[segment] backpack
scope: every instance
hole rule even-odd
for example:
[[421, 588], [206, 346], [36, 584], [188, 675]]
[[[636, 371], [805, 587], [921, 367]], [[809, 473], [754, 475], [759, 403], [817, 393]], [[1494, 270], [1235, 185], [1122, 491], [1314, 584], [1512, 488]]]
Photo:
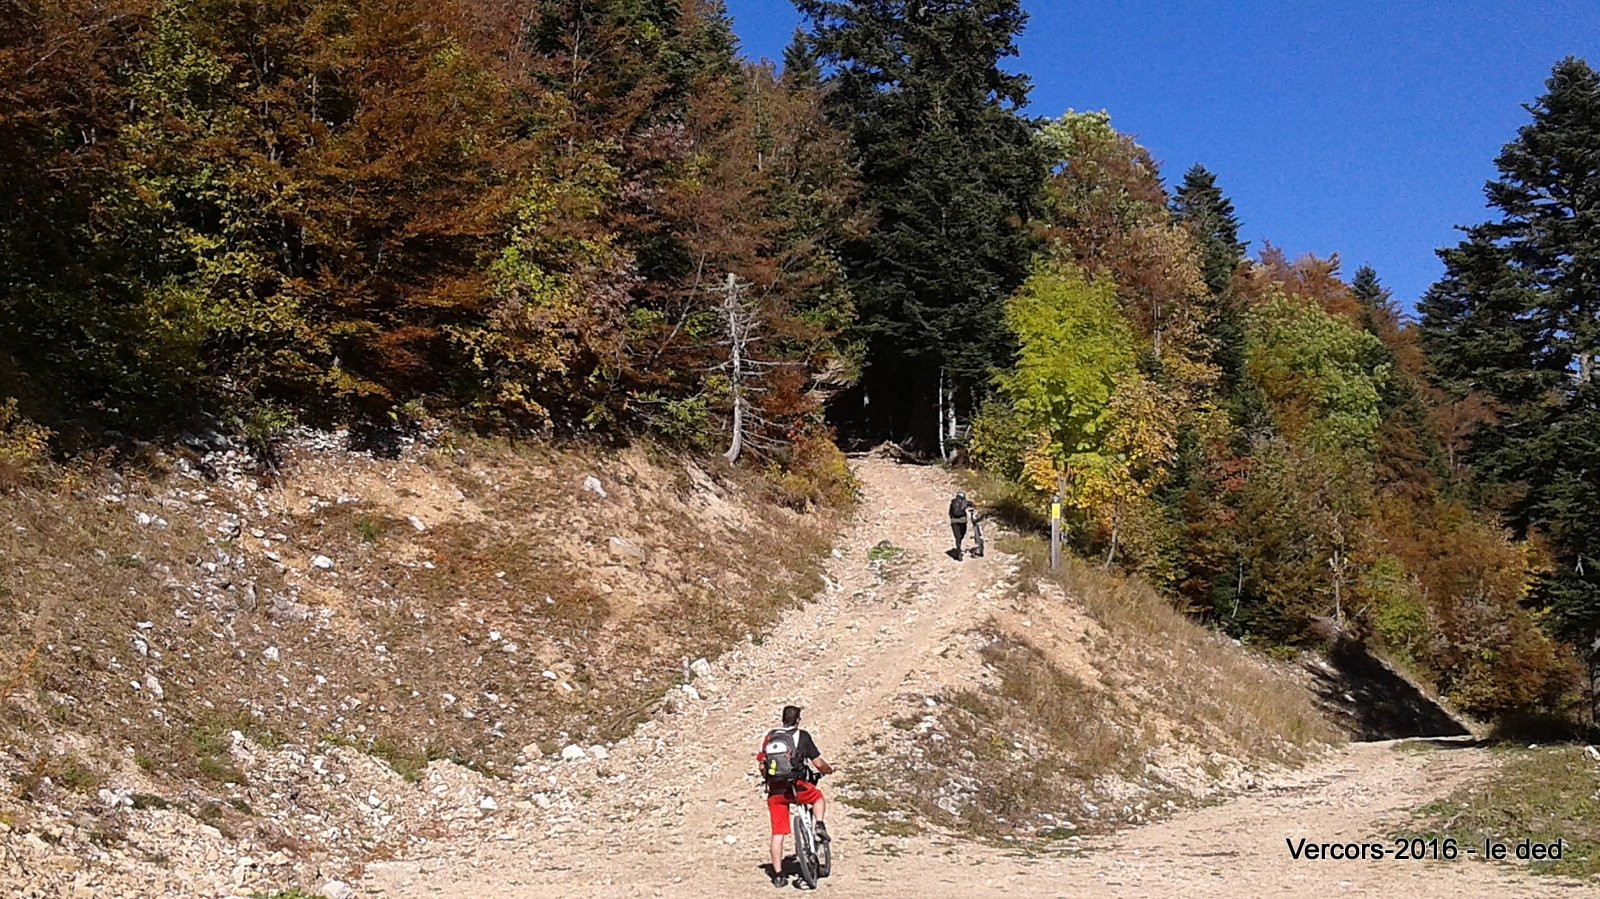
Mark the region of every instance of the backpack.
[[762, 777], [769, 783], [792, 783], [801, 779], [804, 773], [802, 763], [799, 758], [799, 728], [774, 728], [763, 739], [761, 752], [757, 756]]
[[970, 506], [970, 502], [962, 497], [957, 497], [952, 499], [949, 508], [949, 517], [952, 522], [956, 522], [965, 523], [967, 516], [967, 511]]

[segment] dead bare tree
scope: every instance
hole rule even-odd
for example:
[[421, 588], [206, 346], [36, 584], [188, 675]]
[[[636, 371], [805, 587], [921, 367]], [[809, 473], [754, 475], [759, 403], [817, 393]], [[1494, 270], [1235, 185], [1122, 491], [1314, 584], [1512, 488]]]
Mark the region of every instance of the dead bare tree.
[[762, 339], [760, 332], [763, 324], [759, 307], [750, 295], [749, 285], [730, 272], [722, 284], [712, 289], [722, 295], [721, 304], [728, 358], [714, 368], [728, 373], [732, 403], [732, 414], [730, 447], [723, 455], [731, 462], [736, 462], [747, 448], [759, 455], [769, 452], [782, 442], [770, 436], [772, 428], [758, 406], [751, 404], [751, 397], [763, 392], [762, 377], [779, 363], [758, 358], [756, 351]]
[[954, 410], [949, 408], [947, 401], [945, 369], [941, 365], [937, 390], [938, 436], [938, 448], [941, 460], [947, 463], [950, 459], [947, 446], [947, 430], [954, 419]]

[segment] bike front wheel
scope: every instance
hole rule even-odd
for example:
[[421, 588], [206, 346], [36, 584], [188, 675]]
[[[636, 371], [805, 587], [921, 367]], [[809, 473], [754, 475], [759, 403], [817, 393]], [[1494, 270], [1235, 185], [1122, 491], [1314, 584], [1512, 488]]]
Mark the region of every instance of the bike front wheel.
[[817, 844], [809, 813], [796, 812], [791, 819], [791, 828], [795, 844], [795, 855], [801, 878], [808, 888], [814, 889], [817, 885], [819, 877], [819, 861], [817, 853]]

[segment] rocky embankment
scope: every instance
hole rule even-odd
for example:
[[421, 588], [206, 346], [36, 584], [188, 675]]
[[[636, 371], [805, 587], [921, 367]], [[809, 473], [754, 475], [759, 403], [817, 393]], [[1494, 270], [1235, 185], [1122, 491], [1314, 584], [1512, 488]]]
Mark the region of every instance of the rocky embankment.
[[276, 471], [266, 471], [248, 450], [218, 437], [194, 437], [184, 449], [114, 471], [66, 471], [54, 481], [0, 497], [0, 618], [0, 894], [23, 896], [269, 896], [291, 888], [338, 897], [372, 864], [416, 854], [441, 838], [494, 840], [508, 815], [560, 811], [570, 799], [538, 785], [557, 768], [603, 761], [605, 746], [663, 707], [693, 704], [695, 660], [769, 626], [781, 610], [812, 594], [828, 540], [825, 516], [800, 514], [779, 506], [758, 478], [639, 450], [605, 453], [510, 447], [439, 433], [373, 453], [351, 449], [348, 435], [306, 433], [287, 443]]

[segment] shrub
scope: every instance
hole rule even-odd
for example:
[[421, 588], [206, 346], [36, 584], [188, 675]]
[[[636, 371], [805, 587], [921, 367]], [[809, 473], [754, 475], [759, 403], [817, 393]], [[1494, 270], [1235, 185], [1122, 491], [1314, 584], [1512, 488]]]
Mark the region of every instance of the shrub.
[[1009, 402], [999, 399], [985, 404], [974, 417], [968, 451], [969, 461], [978, 468], [1011, 482], [1020, 484], [1023, 478], [1022, 461], [1036, 440], [1023, 418]]
[[31, 472], [43, 466], [48, 458], [48, 446], [52, 431], [36, 424], [18, 413], [16, 399], [9, 399], [0, 404], [0, 488], [13, 485], [21, 481]]
[[669, 398], [655, 393], [640, 399], [640, 407], [652, 410], [645, 414], [651, 432], [671, 445], [697, 449], [706, 452], [714, 452], [721, 437], [712, 416], [709, 398], [703, 393], [681, 398]]
[[859, 485], [842, 451], [827, 436], [807, 434], [799, 437], [790, 448], [785, 463], [771, 471], [771, 478], [783, 503], [797, 509], [820, 505], [844, 509], [855, 503]]
[[1356, 586], [1357, 594], [1369, 600], [1372, 626], [1388, 652], [1410, 670], [1417, 670], [1419, 658], [1435, 626], [1430, 619], [1429, 609], [1414, 582], [1409, 579], [1400, 561], [1392, 556], [1383, 556], [1363, 573]]

